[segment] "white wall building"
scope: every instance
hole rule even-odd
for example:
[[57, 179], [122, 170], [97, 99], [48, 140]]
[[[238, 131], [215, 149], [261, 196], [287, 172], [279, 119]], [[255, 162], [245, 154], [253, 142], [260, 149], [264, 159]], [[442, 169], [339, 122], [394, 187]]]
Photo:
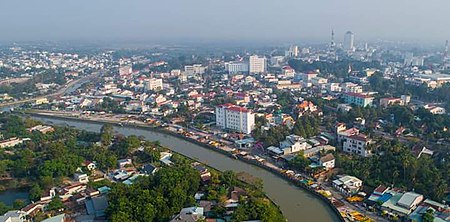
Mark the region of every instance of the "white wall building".
[[326, 169], [327, 170], [333, 169], [335, 166], [335, 156], [334, 158], [333, 154], [330, 153], [320, 158], [319, 161], [320, 165]]
[[162, 79], [152, 78], [145, 80], [144, 84], [145, 90], [149, 90], [153, 91], [162, 90], [163, 88], [163, 83]]
[[200, 64], [195, 64], [193, 65], [189, 65], [184, 67], [185, 74], [188, 76], [201, 75], [205, 73], [206, 69], [206, 67], [204, 67]]
[[225, 63], [225, 67], [226, 71], [230, 74], [243, 73], [248, 73], [249, 71], [249, 64], [244, 62], [227, 62], [229, 63]]
[[343, 139], [343, 151], [347, 153], [350, 153], [365, 157], [366, 157], [370, 156], [371, 152], [371, 150], [367, 149], [368, 147], [367, 146], [371, 143], [371, 139], [366, 136], [366, 135], [362, 134], [358, 134], [356, 135], [351, 135]]
[[332, 182], [334, 187], [345, 195], [350, 196], [357, 193], [361, 189], [362, 185], [362, 180], [359, 179], [353, 176], [345, 175], [338, 175], [338, 179], [337, 179]]
[[251, 111], [241, 107], [230, 104], [224, 104], [216, 107], [216, 125], [224, 129], [229, 129], [234, 131], [241, 132], [249, 135], [254, 128], [255, 124], [255, 115]]
[[26, 221], [26, 212], [15, 210], [14, 210], [6, 212], [4, 215], [0, 215], [0, 221], [3, 222], [22, 222]]
[[345, 33], [344, 40], [344, 45], [343, 43], [344, 50], [349, 51], [353, 51], [355, 50], [354, 43], [354, 33], [350, 31], [349, 31]]
[[256, 55], [252, 55], [254, 56], [250, 56], [249, 61], [249, 71], [251, 74], [256, 73], [262, 73], [266, 72], [267, 62], [265, 57], [259, 57]]

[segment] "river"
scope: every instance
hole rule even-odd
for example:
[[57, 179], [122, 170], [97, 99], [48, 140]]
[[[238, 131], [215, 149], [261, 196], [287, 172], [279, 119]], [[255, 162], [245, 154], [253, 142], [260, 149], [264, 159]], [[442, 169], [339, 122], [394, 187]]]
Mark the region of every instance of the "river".
[[[306, 222], [324, 222], [339, 221], [338, 217], [330, 207], [313, 195], [293, 185], [271, 173], [258, 167], [228, 157], [224, 155], [178, 138], [161, 133], [138, 128], [123, 126], [125, 127], [114, 127], [117, 132], [126, 136], [131, 135], [143, 136], [147, 139], [153, 141], [158, 140], [163, 145], [175, 151], [209, 165], [222, 171], [229, 170], [237, 172], [245, 172], [262, 179], [264, 186], [264, 190], [267, 194], [280, 208], [285, 217], [291, 222], [305, 221]], [[46, 122], [50, 122], [56, 125], [72, 126], [78, 129], [99, 132], [102, 125], [101, 123], [96, 123], [72, 120], [65, 120], [48, 117], [39, 117], [33, 116], [33, 118]]]
[[24, 200], [27, 204], [29, 201], [29, 195], [28, 191], [24, 190], [7, 190], [5, 191], [1, 191], [0, 194], [0, 202], [1, 202], [9, 206], [12, 206], [15, 200], [19, 199]]

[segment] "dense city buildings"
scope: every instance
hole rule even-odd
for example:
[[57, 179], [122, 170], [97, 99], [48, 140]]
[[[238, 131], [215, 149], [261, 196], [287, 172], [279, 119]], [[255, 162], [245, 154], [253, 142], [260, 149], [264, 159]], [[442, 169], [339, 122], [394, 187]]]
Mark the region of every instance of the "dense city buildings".
[[[0, 176], [15, 181], [27, 180], [28, 173], [38, 180], [44, 180], [49, 173], [55, 178], [67, 178], [64, 183], [54, 180], [52, 186], [43, 186], [44, 181], [27, 181], [43, 191], [32, 195], [35, 202], [19, 209], [28, 217], [33, 217], [31, 212], [43, 212], [53, 199], [63, 202], [68, 212], [75, 211], [87, 217], [96, 219], [96, 207], [109, 218], [115, 214], [104, 210], [106, 205], [119, 203], [106, 197], [120, 194], [106, 192], [118, 183], [128, 187], [144, 178], [179, 167], [178, 156], [151, 143], [120, 135], [95, 136], [85, 133], [76, 138], [68, 130], [64, 137], [60, 137], [61, 129], [51, 122], [34, 122], [26, 116], [43, 115], [49, 118], [113, 123], [127, 135], [137, 131], [125, 130], [151, 130], [163, 134], [171, 140], [172, 136], [192, 142], [212, 152], [218, 151], [230, 157], [264, 168], [301, 187], [324, 196], [327, 204], [343, 213], [344, 220], [372, 219], [376, 221], [386, 221], [396, 217], [404, 219], [417, 218], [425, 210], [436, 207], [442, 210], [433, 213], [434, 217], [448, 219], [447, 206], [441, 202], [447, 200], [448, 179], [446, 173], [448, 158], [446, 149], [449, 145], [449, 72], [443, 65], [448, 57], [442, 47], [438, 50], [425, 48], [418, 50], [398, 45], [392, 46], [379, 43], [371, 43], [356, 47], [353, 34], [341, 43], [335, 40], [333, 30], [331, 43], [320, 45], [302, 43], [301, 48], [292, 44], [282, 46], [248, 49], [221, 47], [215, 49], [168, 46], [142, 50], [117, 50], [103, 52], [67, 53], [58, 49], [39, 50], [15, 47], [0, 49], [0, 104], [13, 113], [0, 116], [0, 151], [5, 159], [0, 159]], [[196, 200], [163, 216], [168, 220], [178, 221], [191, 216], [199, 219], [215, 219], [210, 212], [220, 213], [209, 198], [222, 198], [227, 212], [245, 219], [241, 210], [255, 209], [246, 205], [245, 194], [239, 188], [229, 187], [220, 197], [208, 191], [217, 187], [213, 182], [217, 176], [205, 166], [192, 164], [199, 177], [190, 175], [203, 185], [187, 198]], [[53, 150], [69, 148], [82, 158], [61, 159]], [[31, 157], [37, 166], [35, 170], [21, 168], [22, 156]], [[52, 145], [47, 151], [47, 143], [55, 143], [66, 137], [72, 139], [61, 146]], [[5, 218], [22, 217], [15, 211], [1, 211]], [[26, 126], [16, 127], [21, 121], [7, 117], [18, 114]], [[89, 184], [105, 180], [112, 184], [94, 187]], [[289, 207], [290, 199], [280, 204]], [[70, 164], [71, 168], [64, 168], [60, 163]], [[37, 143], [44, 150], [36, 152]], [[55, 141], [46, 139], [59, 135]], [[61, 152], [64, 157], [72, 152]], [[73, 149], [72, 145], [86, 147]], [[27, 154], [28, 150], [35, 153], [31, 156]], [[60, 218], [61, 214], [49, 213]]]

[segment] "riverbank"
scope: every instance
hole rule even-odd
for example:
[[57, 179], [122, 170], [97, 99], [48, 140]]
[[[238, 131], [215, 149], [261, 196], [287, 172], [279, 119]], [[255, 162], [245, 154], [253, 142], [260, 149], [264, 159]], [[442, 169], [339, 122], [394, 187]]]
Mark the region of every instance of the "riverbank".
[[[277, 169], [272, 168], [256, 160], [247, 158], [245, 156], [237, 155], [219, 148], [210, 145], [182, 135], [178, 133], [162, 128], [157, 128], [142, 124], [128, 124], [124, 127], [146, 130], [163, 134], [169, 136], [175, 137], [193, 144], [224, 155], [232, 159], [236, 159], [269, 172], [277, 177], [282, 179], [314, 196], [314, 198], [321, 202], [331, 210], [335, 216], [334, 221], [345, 221], [338, 210], [329, 199], [307, 186], [297, 179], [289, 176]], [[96, 124], [101, 124], [108, 123], [113, 124], [118, 127], [122, 126], [121, 120], [111, 121], [103, 119], [97, 119], [79, 118], [75, 116], [63, 116], [50, 112], [33, 111], [28, 113], [32, 116], [53, 119], [58, 119], [63, 121], [68, 120], [77, 122], [81, 122]], [[295, 200], [291, 200], [289, 202], [295, 202]], [[278, 202], [275, 198], [274, 203]], [[283, 192], [281, 189], [279, 192]]]
[[0, 192], [0, 202], [10, 207], [12, 207], [15, 201], [18, 200], [22, 200], [26, 203], [29, 203], [29, 193], [27, 188], [20, 188], [16, 189], [9, 189], [1, 191]]

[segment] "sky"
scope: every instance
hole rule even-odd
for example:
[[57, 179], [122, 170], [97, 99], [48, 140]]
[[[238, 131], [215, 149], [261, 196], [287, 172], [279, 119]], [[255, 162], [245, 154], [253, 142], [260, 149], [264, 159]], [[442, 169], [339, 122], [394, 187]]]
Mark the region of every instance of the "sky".
[[355, 34], [356, 40], [373, 41], [377, 40], [442, 42], [450, 38], [450, 0], [0, 0], [0, 41], [47, 41], [82, 40], [105, 41], [137, 41], [160, 42], [189, 40], [196, 41], [254, 41], [258, 42], [271, 41], [288, 41], [297, 42], [301, 41], [324, 42], [329, 41], [331, 29], [335, 30], [337, 42], [342, 41], [345, 32], [351, 29]]

